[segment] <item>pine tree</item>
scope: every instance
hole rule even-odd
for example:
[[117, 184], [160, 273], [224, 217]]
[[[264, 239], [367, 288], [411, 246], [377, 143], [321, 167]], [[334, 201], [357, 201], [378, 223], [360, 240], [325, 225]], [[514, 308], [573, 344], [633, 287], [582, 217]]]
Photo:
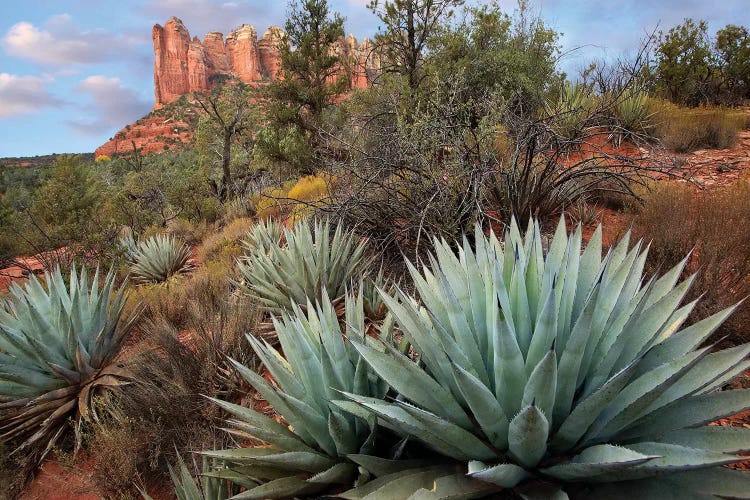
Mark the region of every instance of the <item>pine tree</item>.
[[281, 162], [291, 167], [297, 173], [305, 175], [315, 172], [324, 153], [324, 145], [320, 138], [325, 113], [348, 86], [346, 75], [342, 72], [343, 62], [336, 50], [344, 35], [343, 18], [337, 13], [332, 13], [326, 0], [291, 0], [285, 28], [287, 37], [281, 47], [281, 78], [271, 83], [266, 89], [268, 126], [258, 134], [257, 145], [260, 155], [273, 162]]

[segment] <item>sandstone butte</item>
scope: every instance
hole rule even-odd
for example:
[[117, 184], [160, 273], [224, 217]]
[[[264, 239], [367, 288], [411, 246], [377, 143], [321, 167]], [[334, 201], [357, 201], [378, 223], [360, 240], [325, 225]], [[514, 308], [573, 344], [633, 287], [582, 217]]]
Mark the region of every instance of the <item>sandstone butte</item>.
[[[154, 48], [154, 112], [185, 95], [197, 92], [208, 92], [215, 75], [228, 75], [248, 84], [259, 85], [280, 78], [280, 49], [286, 38], [284, 31], [276, 26], [269, 27], [260, 38], [252, 25], [244, 24], [225, 36], [218, 32], [207, 33], [202, 41], [197, 37], [191, 38], [189, 32], [180, 19], [172, 16], [163, 27], [157, 23], [151, 30]], [[108, 142], [96, 149], [95, 156], [132, 152], [134, 144], [144, 154], [162, 151], [191, 140], [190, 127], [187, 123], [154, 113], [120, 130]], [[368, 85], [375, 68], [379, 67], [379, 59], [374, 55], [372, 42], [366, 38], [359, 44], [353, 34], [339, 41], [335, 49], [346, 63], [341, 69], [341, 74], [348, 74], [351, 88], [363, 88]]]

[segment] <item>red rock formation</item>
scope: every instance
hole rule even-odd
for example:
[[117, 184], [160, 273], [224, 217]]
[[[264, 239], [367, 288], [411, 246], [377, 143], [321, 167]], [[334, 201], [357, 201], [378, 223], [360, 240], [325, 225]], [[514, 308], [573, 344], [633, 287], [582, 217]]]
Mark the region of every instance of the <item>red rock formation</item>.
[[203, 46], [205, 50], [207, 59], [211, 64], [211, 71], [215, 73], [230, 73], [230, 66], [226, 48], [222, 33], [216, 32], [211, 32], [206, 34], [203, 41]]
[[155, 65], [154, 79], [155, 83], [155, 101], [157, 105], [175, 100], [189, 91], [188, 76], [188, 55], [190, 40], [189, 33], [180, 20], [172, 16], [167, 22], [163, 28], [158, 24], [153, 27], [152, 34], [154, 43]]
[[272, 26], [266, 30], [258, 44], [258, 49], [260, 62], [263, 69], [264, 76], [273, 80], [281, 77], [280, 73], [281, 61], [281, 44], [285, 43], [286, 35], [280, 27], [276, 26]]
[[[252, 25], [244, 24], [227, 35], [226, 39], [218, 32], [207, 33], [202, 43], [197, 37], [191, 41], [188, 31], [179, 19], [172, 16], [164, 26], [155, 25], [152, 32], [154, 44], [155, 63], [154, 68], [155, 94], [155, 109], [190, 92], [202, 92], [210, 89], [212, 77], [217, 74], [227, 74], [246, 83], [256, 83], [266, 79], [280, 79], [281, 47], [286, 37], [280, 27], [271, 26], [259, 40], [255, 29]], [[340, 71], [348, 73], [352, 87], [362, 88], [369, 85], [373, 59], [369, 57], [373, 45], [366, 38], [360, 46], [355, 37], [351, 35], [338, 43], [336, 50], [345, 60]]]
[[95, 150], [95, 157], [105, 155], [110, 157], [114, 154], [132, 153], [134, 144], [141, 154], [158, 153], [189, 142], [193, 134], [188, 124], [171, 118], [153, 115], [143, 118], [119, 131], [107, 142]]
[[231, 69], [233, 74], [243, 82], [249, 83], [261, 80], [261, 67], [258, 52], [258, 43], [256, 30], [252, 25], [244, 24], [227, 35], [225, 43]]
[[209, 74], [209, 67], [204, 47], [196, 37], [189, 45], [187, 62], [188, 86], [189, 92], [199, 92], [204, 91], [209, 88], [209, 84], [208, 80]]
[[[189, 93], [209, 91], [212, 84], [212, 77], [218, 74], [225, 74], [250, 84], [281, 78], [281, 48], [286, 41], [286, 36], [282, 29], [276, 26], [269, 27], [259, 40], [254, 26], [244, 24], [227, 35], [225, 40], [220, 32], [207, 33], [202, 42], [196, 37], [191, 40], [189, 33], [180, 19], [172, 16], [164, 26], [155, 25], [152, 30], [155, 60], [154, 65], [155, 111]], [[96, 150], [95, 156], [127, 153], [132, 151], [133, 143], [144, 153], [161, 152], [189, 141], [192, 135], [189, 125], [164, 116], [156, 112], [121, 130], [110, 140]], [[371, 81], [379, 62], [373, 55], [372, 44], [367, 38], [360, 45], [352, 34], [338, 42], [334, 50], [341, 56], [343, 61], [340, 72], [347, 74], [352, 88], [365, 88]]]

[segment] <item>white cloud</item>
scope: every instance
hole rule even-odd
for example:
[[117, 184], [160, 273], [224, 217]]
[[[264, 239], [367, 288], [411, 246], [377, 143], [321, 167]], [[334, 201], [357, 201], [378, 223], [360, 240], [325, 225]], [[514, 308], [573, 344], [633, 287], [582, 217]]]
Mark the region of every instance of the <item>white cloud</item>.
[[30, 76], [22, 76], [5, 73], [0, 73], [0, 118], [4, 118], [36, 112], [44, 108], [61, 106], [62, 102], [51, 94], [46, 88], [47, 81], [41, 78]]
[[68, 125], [78, 132], [90, 135], [99, 135], [107, 131], [120, 128], [147, 114], [151, 107], [151, 103], [142, 99], [131, 89], [124, 86], [119, 78], [94, 75], [86, 78], [78, 84], [77, 90], [83, 94], [87, 94], [91, 101], [91, 105], [84, 107], [91, 117], [68, 120]]
[[9, 55], [42, 64], [61, 66], [79, 64], [92, 64], [104, 62], [123, 49], [130, 42], [121, 36], [116, 36], [104, 30], [83, 31], [73, 24], [71, 16], [67, 14], [61, 14], [50, 17], [46, 22], [43, 29], [28, 22], [22, 21], [15, 24], [6, 33], [1, 42], [5, 52]]

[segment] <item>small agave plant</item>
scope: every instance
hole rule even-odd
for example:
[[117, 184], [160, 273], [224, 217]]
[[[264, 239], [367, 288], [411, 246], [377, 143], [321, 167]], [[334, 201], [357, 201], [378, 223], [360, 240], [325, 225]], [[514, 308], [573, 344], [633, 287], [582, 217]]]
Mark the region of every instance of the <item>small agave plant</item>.
[[276, 313], [292, 309], [294, 305], [304, 306], [308, 300], [321, 301], [323, 292], [335, 299], [342, 297], [347, 288], [362, 270], [365, 247], [364, 243], [358, 242], [355, 234], [338, 227], [331, 238], [329, 222], [316, 221], [312, 226], [306, 221], [297, 222], [292, 230], [283, 228], [283, 238], [278, 224], [270, 221], [258, 225], [249, 235], [244, 245], [248, 255], [238, 260], [238, 267], [243, 279], [236, 284], [248, 295], [256, 299], [270, 311]]
[[71, 417], [74, 422], [94, 417], [93, 399], [104, 390], [116, 389], [130, 381], [129, 371], [113, 361], [135, 318], [123, 319], [123, 312], [126, 300], [125, 285], [115, 292], [115, 276], [110, 271], [101, 287], [98, 269], [90, 284], [85, 267], [78, 272], [74, 265], [67, 286], [59, 268], [45, 275], [46, 287], [33, 275], [23, 287], [14, 283], [10, 289], [10, 296], [0, 308], [0, 442], [18, 445], [17, 450], [32, 449], [40, 462], [63, 434]]
[[[290, 498], [346, 489], [358, 478], [362, 471], [357, 464], [369, 459], [377, 444], [375, 439], [377, 427], [329, 404], [330, 400], [339, 398], [341, 392], [382, 400], [389, 388], [360, 357], [358, 353], [342, 335], [334, 308], [323, 289], [323, 303], [314, 307], [309, 301], [305, 313], [296, 305], [274, 322], [285, 358], [267, 343], [248, 335], [248, 340], [275, 381], [274, 385], [240, 363], [233, 361], [241, 376], [263, 396], [291, 427], [282, 424], [254, 410], [219, 400], [213, 400], [234, 417], [229, 423], [229, 431], [245, 441], [262, 441], [267, 446], [202, 452], [207, 456], [224, 462], [228, 468], [220, 474], [248, 489], [236, 498], [251, 499]], [[347, 323], [346, 338], [365, 342], [362, 297], [347, 295]], [[390, 345], [391, 328], [385, 323], [382, 341]]]
[[494, 237], [477, 232], [475, 250], [465, 240], [456, 253], [446, 241], [436, 241], [429, 268], [408, 267], [422, 303], [399, 291], [396, 297], [383, 293], [383, 300], [418, 355], [419, 363], [383, 342], [365, 342], [353, 336], [350, 343], [377, 374], [400, 395], [394, 401], [349, 393], [332, 404], [365, 420], [377, 418], [377, 423], [463, 465], [463, 470], [421, 467], [378, 476], [376, 480], [338, 496], [347, 498], [473, 498], [508, 490], [527, 498], [679, 498], [750, 497], [750, 474], [724, 467], [747, 458], [737, 454], [750, 450], [750, 429], [709, 426], [711, 422], [750, 408], [750, 390], [720, 390], [728, 381], [748, 368], [749, 344], [719, 351], [701, 346], [735, 308], [727, 309], [685, 328], [684, 324], [696, 302], [680, 305], [694, 277], [678, 283], [685, 261], [659, 278], [642, 279], [647, 250], [640, 241], [630, 248], [628, 235], [601, 259], [601, 227], [581, 253], [581, 227], [568, 237], [562, 220], [545, 255], [538, 225], [533, 222], [523, 238], [513, 222], [503, 245]]
[[189, 271], [192, 267], [190, 262], [191, 250], [189, 246], [171, 235], [155, 235], [143, 241], [139, 242], [129, 255], [131, 261], [130, 272], [134, 280], [140, 283], [161, 283], [166, 281], [173, 275]]
[[[226, 472], [226, 468], [218, 461], [203, 457], [202, 466], [202, 473], [198, 478], [194, 478], [181, 456], [179, 455], [176, 469], [169, 465], [169, 473], [177, 500], [225, 500], [239, 493], [241, 488], [221, 476]], [[141, 494], [144, 500], [154, 500], [142, 489]]]

